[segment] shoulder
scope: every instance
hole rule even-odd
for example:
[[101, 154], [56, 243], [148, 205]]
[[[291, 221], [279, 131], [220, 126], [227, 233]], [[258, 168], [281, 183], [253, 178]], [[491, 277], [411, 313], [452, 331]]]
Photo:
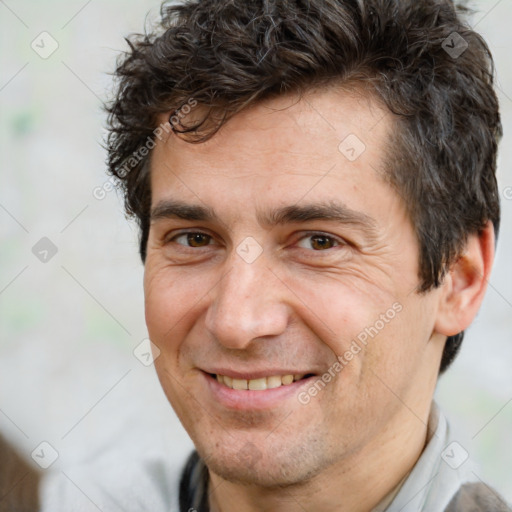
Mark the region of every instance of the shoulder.
[[462, 486], [452, 499], [445, 512], [512, 512], [512, 510], [495, 490], [483, 483], [469, 483]]

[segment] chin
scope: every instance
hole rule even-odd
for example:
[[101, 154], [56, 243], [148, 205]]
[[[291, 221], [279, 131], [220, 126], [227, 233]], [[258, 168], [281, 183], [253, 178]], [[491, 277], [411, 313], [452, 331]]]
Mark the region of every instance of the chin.
[[322, 460], [310, 451], [301, 446], [294, 447], [287, 450], [282, 447], [266, 447], [264, 451], [251, 442], [246, 442], [239, 451], [233, 448], [218, 450], [213, 447], [206, 451], [197, 448], [198, 452], [210, 471], [225, 480], [235, 483], [248, 486], [253, 485], [269, 489], [296, 486], [308, 481], [332, 463], [333, 461]]

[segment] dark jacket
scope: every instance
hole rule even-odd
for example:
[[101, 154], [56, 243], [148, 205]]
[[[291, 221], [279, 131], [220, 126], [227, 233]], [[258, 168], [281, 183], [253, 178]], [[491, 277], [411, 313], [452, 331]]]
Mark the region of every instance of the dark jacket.
[[472, 483], [463, 485], [458, 492], [453, 498], [445, 512], [512, 512], [512, 510], [498, 494], [491, 488], [483, 483]]

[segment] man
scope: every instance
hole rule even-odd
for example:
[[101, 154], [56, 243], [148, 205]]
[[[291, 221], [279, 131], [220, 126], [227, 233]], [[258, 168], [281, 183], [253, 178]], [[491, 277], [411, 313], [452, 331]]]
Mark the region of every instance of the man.
[[432, 400], [438, 376], [448, 368], [482, 302], [491, 269], [499, 223], [499, 203], [495, 175], [496, 153], [501, 128], [492, 75], [492, 58], [483, 40], [462, 21], [462, 10], [447, 0], [265, 0], [195, 0], [180, 4], [163, 4], [161, 28], [151, 35], [134, 39], [117, 69], [118, 93], [110, 107], [109, 165], [124, 190], [127, 212], [135, 216], [141, 228], [140, 252], [145, 265], [146, 320], [151, 340], [160, 353], [154, 362], [163, 389], [196, 447], [182, 474], [179, 510], [216, 511], [510, 511], [494, 490], [464, 474], [464, 448], [450, 437], [446, 421]]

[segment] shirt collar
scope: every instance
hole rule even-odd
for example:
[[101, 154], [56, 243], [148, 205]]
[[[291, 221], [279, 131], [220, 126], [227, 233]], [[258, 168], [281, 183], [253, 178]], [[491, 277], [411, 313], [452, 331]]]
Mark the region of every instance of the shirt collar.
[[402, 512], [413, 510], [422, 512], [433, 511], [444, 511], [455, 494], [463, 483], [469, 480], [468, 467], [463, 464], [465, 450], [460, 444], [454, 441], [450, 442], [450, 430], [446, 418], [434, 401], [429, 418], [426, 446], [417, 462], [409, 474], [392, 493], [392, 499], [385, 498], [386, 503], [381, 503], [373, 512]]
[[[401, 483], [386, 496], [372, 512], [403, 512], [413, 510], [421, 512], [434, 511], [443, 511], [462, 484], [468, 480], [468, 474], [463, 464], [454, 464], [456, 457], [459, 462], [464, 455], [462, 446], [454, 441], [450, 442], [450, 435], [448, 423], [437, 405], [433, 401], [428, 423], [426, 446], [417, 462], [409, 474], [405, 476]], [[208, 512], [207, 494], [208, 480], [207, 468], [195, 451], [191, 456], [182, 476], [180, 491], [181, 510], [189, 510], [188, 506], [200, 512]]]

